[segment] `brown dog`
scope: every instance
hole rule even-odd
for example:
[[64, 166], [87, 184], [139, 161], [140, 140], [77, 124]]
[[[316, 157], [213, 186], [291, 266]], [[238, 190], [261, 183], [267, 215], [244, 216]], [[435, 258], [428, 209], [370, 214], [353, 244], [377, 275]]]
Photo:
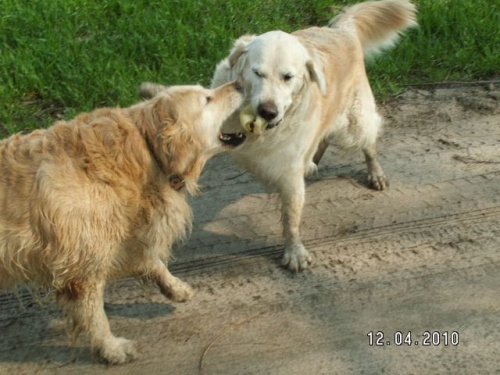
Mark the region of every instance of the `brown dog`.
[[72, 323], [73, 341], [82, 330], [89, 335], [93, 349], [108, 363], [124, 363], [137, 357], [133, 342], [112, 335], [103, 307], [103, 293], [107, 279], [134, 276], [155, 281], [163, 294], [173, 301], [185, 301], [192, 297], [193, 291], [187, 284], [170, 274], [165, 264], [173, 241], [184, 238], [191, 224], [191, 210], [186, 201], [185, 192], [196, 193], [199, 176], [205, 163], [213, 154], [222, 150], [224, 146], [219, 139], [220, 124], [242, 104], [242, 94], [236, 84], [230, 83], [212, 91], [198, 86], [178, 86], [151, 93], [152, 99], [125, 109], [100, 109], [88, 114], [82, 114], [71, 121], [62, 121], [45, 130], [38, 130], [26, 135], [17, 134], [0, 142], [0, 288], [11, 288], [20, 282], [54, 289], [65, 314]]

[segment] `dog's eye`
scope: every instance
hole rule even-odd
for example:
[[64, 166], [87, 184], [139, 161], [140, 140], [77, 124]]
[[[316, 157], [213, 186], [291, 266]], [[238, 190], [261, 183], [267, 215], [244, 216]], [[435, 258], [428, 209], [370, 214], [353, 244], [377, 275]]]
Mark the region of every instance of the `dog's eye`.
[[293, 74], [289, 73], [283, 75], [283, 80], [286, 82], [290, 81], [293, 77]]
[[253, 69], [254, 74], [259, 77], [262, 78], [264, 77], [264, 74], [260, 71], [257, 69]]
[[213, 99], [211, 96], [206, 96], [206, 104], [209, 104]]

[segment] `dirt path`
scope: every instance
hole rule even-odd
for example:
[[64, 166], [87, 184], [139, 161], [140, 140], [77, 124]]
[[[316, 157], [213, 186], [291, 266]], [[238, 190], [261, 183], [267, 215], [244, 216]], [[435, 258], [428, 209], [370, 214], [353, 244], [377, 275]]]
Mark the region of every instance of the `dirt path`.
[[[108, 368], [89, 359], [87, 341], [82, 340], [75, 351], [77, 359], [73, 363], [60, 312], [49, 295], [45, 308], [40, 309], [28, 294], [22, 294], [26, 310], [19, 314], [17, 300], [10, 294], [0, 295], [0, 374], [207, 374], [500, 374], [500, 86], [483, 86], [455, 89], [413, 90], [382, 109], [388, 121], [380, 146], [382, 163], [391, 183], [390, 191], [376, 192], [365, 189], [365, 168], [361, 154], [341, 155], [331, 149], [326, 153], [318, 174], [308, 181], [307, 202], [302, 229], [304, 241], [314, 256], [312, 269], [295, 276], [277, 266], [282, 251], [276, 195], [268, 195], [249, 174], [243, 174], [226, 155], [212, 160], [203, 175], [204, 196], [192, 200], [196, 224], [190, 239], [185, 247], [176, 249], [172, 272], [192, 284], [199, 292], [189, 303], [172, 305], [153, 289], [150, 296], [131, 279], [112, 284], [105, 300], [114, 333], [140, 342], [142, 357], [130, 365]], [[440, 345], [424, 346], [424, 331], [440, 332]], [[368, 332], [384, 332], [383, 346], [369, 346]], [[412, 334], [412, 345], [397, 346], [398, 331]]]

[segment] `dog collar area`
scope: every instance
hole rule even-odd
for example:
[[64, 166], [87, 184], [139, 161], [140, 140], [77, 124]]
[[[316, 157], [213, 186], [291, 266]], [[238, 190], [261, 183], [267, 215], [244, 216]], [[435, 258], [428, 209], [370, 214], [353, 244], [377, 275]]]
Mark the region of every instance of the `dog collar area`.
[[185, 187], [185, 183], [184, 180], [181, 175], [176, 174], [172, 174], [174, 175], [169, 176], [169, 183], [173, 190], [179, 191], [181, 190]]

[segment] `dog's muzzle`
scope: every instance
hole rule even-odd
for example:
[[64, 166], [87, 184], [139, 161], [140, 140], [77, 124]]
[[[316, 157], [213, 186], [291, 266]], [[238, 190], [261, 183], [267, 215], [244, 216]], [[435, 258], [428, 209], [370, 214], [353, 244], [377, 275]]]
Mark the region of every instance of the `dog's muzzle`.
[[280, 120], [275, 123], [269, 123], [266, 128], [266, 130], [270, 130], [278, 126], [282, 121], [282, 119]]

